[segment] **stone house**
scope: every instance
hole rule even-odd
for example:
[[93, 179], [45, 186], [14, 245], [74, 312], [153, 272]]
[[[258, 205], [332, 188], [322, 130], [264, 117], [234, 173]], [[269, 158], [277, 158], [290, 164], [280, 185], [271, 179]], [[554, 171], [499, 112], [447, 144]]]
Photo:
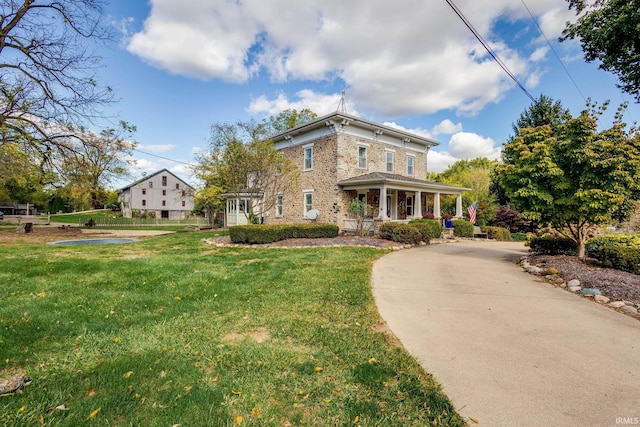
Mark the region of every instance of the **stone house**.
[[153, 212], [155, 217], [165, 219], [185, 219], [194, 207], [194, 188], [182, 180], [167, 169], [162, 169], [135, 182], [121, 189], [118, 195], [118, 200], [121, 204], [121, 210], [124, 217], [132, 218], [134, 212], [145, 213]]
[[[315, 221], [337, 224], [341, 230], [355, 228], [355, 221], [348, 212], [348, 207], [354, 199], [362, 200], [372, 207], [371, 220], [384, 221], [407, 221], [413, 218], [421, 218], [429, 212], [436, 218], [441, 218], [440, 199], [442, 195], [454, 195], [456, 199], [456, 217], [462, 218], [462, 192], [469, 189], [426, 181], [428, 149], [437, 145], [437, 141], [363, 119], [341, 112], [336, 112], [272, 136], [275, 147], [300, 167], [301, 173], [300, 189], [296, 193], [269, 195], [263, 197], [276, 197], [276, 206], [270, 212], [262, 212], [264, 222], [273, 224]], [[246, 223], [245, 215], [238, 215], [239, 207], [246, 208], [260, 205], [245, 198], [228, 197], [227, 202], [226, 225], [232, 225]]]

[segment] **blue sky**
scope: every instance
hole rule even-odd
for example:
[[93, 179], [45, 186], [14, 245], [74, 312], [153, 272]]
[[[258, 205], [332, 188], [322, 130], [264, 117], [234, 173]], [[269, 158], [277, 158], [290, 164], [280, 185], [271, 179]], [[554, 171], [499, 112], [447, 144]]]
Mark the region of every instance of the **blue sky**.
[[[428, 170], [438, 172], [459, 159], [480, 157], [499, 158], [501, 147], [511, 133], [511, 125], [532, 102], [493, 61], [445, 1], [412, 0], [349, 2], [342, 0], [155, 0], [143, 1], [113, 0], [106, 11], [110, 22], [117, 27], [120, 41], [99, 51], [104, 59], [101, 80], [114, 88], [120, 101], [105, 112], [137, 126], [134, 138], [140, 145], [133, 157], [132, 180], [166, 167], [197, 186], [189, 170], [198, 152], [207, 151], [210, 125], [214, 123], [266, 118], [287, 108], [309, 108], [321, 115], [337, 110], [342, 90], [346, 93], [347, 113], [428, 136], [441, 143], [429, 153]], [[585, 107], [585, 97], [599, 102], [611, 100], [611, 116], [619, 103], [628, 100], [627, 123], [639, 119], [640, 106], [614, 86], [617, 78], [585, 62], [578, 42], [557, 42], [566, 21], [576, 19], [564, 0], [455, 0], [456, 5], [535, 98], [543, 92], [577, 114]], [[541, 34], [539, 25], [570, 73], [569, 77]], [[600, 125], [609, 126], [612, 117], [604, 117]]]

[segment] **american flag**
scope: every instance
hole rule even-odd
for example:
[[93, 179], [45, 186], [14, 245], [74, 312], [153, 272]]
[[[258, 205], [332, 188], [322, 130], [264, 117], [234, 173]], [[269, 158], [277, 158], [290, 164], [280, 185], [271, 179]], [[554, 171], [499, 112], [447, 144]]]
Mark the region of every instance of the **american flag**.
[[478, 202], [477, 201], [472, 204], [472, 205], [468, 207], [469, 221], [473, 224], [475, 224], [476, 219], [477, 207]]

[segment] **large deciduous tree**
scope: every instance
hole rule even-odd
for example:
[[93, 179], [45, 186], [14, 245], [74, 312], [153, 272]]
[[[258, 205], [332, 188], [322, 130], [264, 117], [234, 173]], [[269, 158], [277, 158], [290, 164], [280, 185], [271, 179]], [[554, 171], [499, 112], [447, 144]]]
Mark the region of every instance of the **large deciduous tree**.
[[579, 16], [575, 23], [568, 23], [560, 40], [579, 39], [587, 61], [601, 60], [600, 68], [613, 73], [618, 76], [620, 81], [619, 88], [632, 95], [640, 102], [640, 5], [637, 0], [569, 0], [569, 9], [575, 9]]
[[598, 118], [602, 111], [592, 107], [554, 129], [549, 125], [520, 129], [518, 135], [505, 145], [503, 152], [503, 164], [498, 167], [499, 179], [514, 208], [521, 212], [524, 217], [540, 224], [548, 224], [564, 235], [575, 241], [578, 247], [578, 257], [584, 257], [585, 244], [594, 226], [622, 219], [628, 214], [628, 210], [640, 193], [640, 183], [637, 179], [640, 173], [640, 136], [633, 127], [630, 131], [622, 120], [624, 106], [619, 109], [611, 128], [598, 131]]
[[296, 114], [293, 119], [287, 121], [287, 113], [261, 122], [251, 121], [232, 123], [217, 123], [211, 126], [210, 152], [199, 157], [198, 175], [206, 184], [205, 188], [196, 194], [196, 198], [201, 200], [203, 204], [219, 209], [222, 202], [222, 194], [227, 193], [239, 198], [247, 198], [260, 204], [255, 213], [253, 208], [244, 212], [248, 220], [252, 220], [253, 215], [273, 209], [277, 200], [277, 195], [289, 192], [299, 185], [299, 169], [275, 147], [269, 137], [273, 132], [281, 129], [277, 126], [273, 126], [274, 122], [297, 126], [301, 120], [307, 120], [308, 114], [301, 115], [292, 110]]
[[41, 162], [50, 163], [69, 153], [75, 145], [69, 146], [69, 138], [79, 138], [68, 125], [80, 125], [97, 116], [99, 107], [113, 101], [112, 90], [99, 84], [96, 78], [97, 69], [101, 66], [100, 58], [93, 54], [92, 42], [111, 40], [112, 34], [109, 26], [104, 24], [102, 18], [104, 0], [76, 0], [54, 1], [32, 0], [5, 0], [0, 2], [0, 145], [15, 144]]
[[130, 138], [136, 129], [132, 126], [125, 122], [121, 122], [119, 127], [104, 130], [98, 134], [92, 131], [79, 132], [77, 138], [69, 138], [68, 144], [69, 154], [56, 165], [60, 177], [69, 194], [75, 195], [72, 198], [78, 200], [85, 195], [92, 209], [103, 208], [107, 203], [108, 194], [106, 190], [115, 180], [128, 176], [129, 157], [137, 144]]

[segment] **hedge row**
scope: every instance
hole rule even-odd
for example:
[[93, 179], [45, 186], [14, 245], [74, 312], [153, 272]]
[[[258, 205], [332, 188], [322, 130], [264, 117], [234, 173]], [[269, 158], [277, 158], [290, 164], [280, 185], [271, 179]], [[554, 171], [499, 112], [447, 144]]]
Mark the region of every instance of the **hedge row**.
[[422, 241], [429, 242], [430, 238], [426, 224], [410, 224], [387, 222], [382, 224], [381, 224], [378, 230], [379, 237], [383, 239], [405, 244], [417, 244]]
[[586, 255], [597, 259], [600, 264], [607, 267], [610, 267], [635, 274], [640, 274], [640, 235], [610, 235], [606, 236], [602, 236], [591, 239], [586, 245]]
[[577, 246], [575, 242], [569, 238], [559, 237], [533, 237], [529, 243], [531, 251], [536, 254], [553, 255], [577, 255]]
[[332, 238], [338, 235], [339, 229], [335, 224], [313, 223], [311, 224], [271, 225], [251, 225], [233, 226], [229, 228], [229, 235], [232, 242], [242, 244], [264, 244], [291, 238]]
[[428, 219], [422, 218], [424, 219], [414, 219], [409, 221], [409, 224], [414, 225], [419, 224], [423, 224], [427, 227], [429, 234], [430, 238], [440, 238], [442, 234], [442, 225], [440, 221], [433, 219]]
[[461, 237], [474, 237], [474, 226], [471, 222], [464, 220], [452, 220], [452, 226], [454, 230], [454, 236]]

